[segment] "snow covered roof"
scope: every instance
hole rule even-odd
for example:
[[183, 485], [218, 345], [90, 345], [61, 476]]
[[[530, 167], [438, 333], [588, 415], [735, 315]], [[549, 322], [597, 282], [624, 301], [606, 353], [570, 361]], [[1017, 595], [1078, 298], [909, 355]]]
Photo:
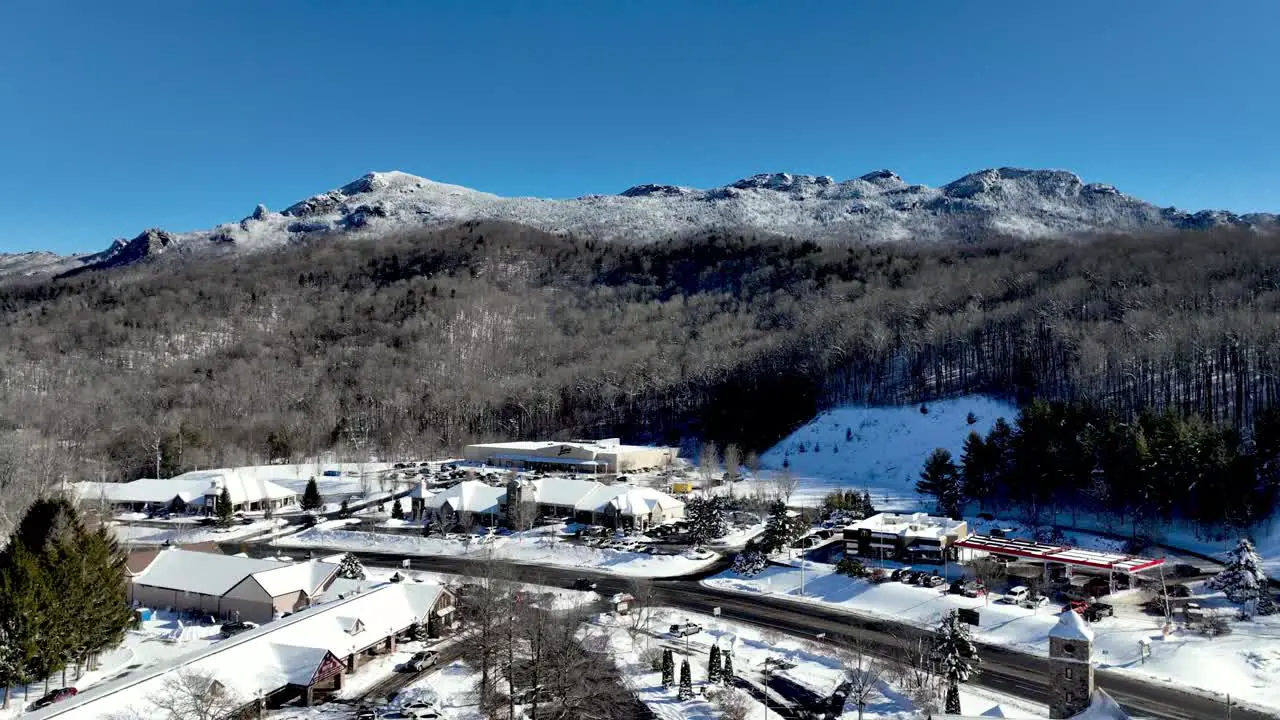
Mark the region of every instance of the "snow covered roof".
[[465, 481], [425, 499], [425, 507], [439, 510], [447, 501], [454, 512], [497, 513], [500, 501], [506, 498], [506, 487], [494, 487], [479, 481]]
[[296, 492], [273, 482], [237, 469], [220, 469], [214, 470], [189, 472], [175, 477], [172, 481], [188, 481], [194, 483], [203, 483], [203, 488], [217, 487], [219, 492], [225, 485], [230, 495], [233, 503], [253, 502], [268, 499], [286, 499], [296, 497]]
[[656, 507], [667, 509], [683, 506], [682, 502], [653, 488], [632, 486], [622, 483], [607, 485], [594, 481], [565, 478], [543, 478], [523, 481], [524, 487], [534, 489], [530, 496], [535, 503], [567, 507], [573, 507], [575, 511], [600, 512], [612, 509], [627, 515], [649, 514]]
[[[56, 717], [66, 720], [87, 720], [131, 713], [141, 718], [161, 715], [148, 699], [162, 693], [166, 682], [181, 670], [215, 678], [238, 697], [249, 699], [268, 694], [289, 684], [307, 684], [319, 666], [330, 653], [340, 659], [383, 640], [391, 631], [399, 631], [423, 619], [445, 590], [437, 584], [385, 584], [340, 601], [312, 607], [196, 652], [91, 688], [78, 695], [26, 716], [35, 720]], [[350, 633], [352, 618], [358, 618], [364, 627], [354, 635]]]
[[1082, 615], [1069, 609], [1061, 613], [1059, 621], [1050, 631], [1049, 637], [1054, 638], [1087, 642], [1092, 642], [1094, 638], [1094, 632], [1088, 626]]
[[848, 529], [867, 529], [877, 533], [883, 533], [907, 537], [917, 537], [938, 539], [944, 536], [961, 532], [965, 525], [964, 520], [953, 520], [949, 518], [933, 516], [923, 513], [902, 514], [890, 513], [880, 513], [848, 525]]
[[1117, 553], [1089, 550], [1063, 545], [1054, 545], [1019, 539], [974, 535], [957, 542], [960, 547], [994, 553], [1081, 566], [1132, 573], [1154, 568], [1164, 564], [1164, 558], [1151, 559]]
[[1072, 717], [1071, 720], [1128, 720], [1131, 716], [1118, 705], [1105, 691], [1098, 689], [1093, 694], [1090, 706], [1083, 712]]
[[143, 478], [126, 483], [81, 482], [76, 484], [76, 491], [81, 500], [88, 501], [104, 499], [112, 503], [138, 503], [167, 504], [177, 496], [187, 503], [199, 503], [206, 495], [219, 493], [225, 484], [234, 504], [272, 499], [278, 500], [296, 497], [296, 492], [275, 483], [233, 470], [216, 470], [193, 472], [166, 479]]
[[284, 568], [277, 561], [188, 551], [177, 548], [166, 548], [132, 581], [136, 584], [212, 596], [221, 596], [250, 575]]
[[[662, 449], [654, 446], [632, 445], [622, 444], [618, 438], [605, 438], [596, 440], [580, 439], [565, 441], [520, 441], [485, 443], [474, 444], [469, 447], [500, 451], [536, 451], [554, 447], [567, 446], [596, 453], [613, 454], [621, 454]], [[545, 456], [530, 456], [535, 460], [544, 462], [551, 459], [561, 463], [570, 463], [574, 461], [558, 458], [549, 458]]]
[[252, 576], [271, 597], [278, 597], [292, 592], [301, 591], [311, 596], [338, 572], [339, 565], [312, 560], [296, 564], [280, 566], [260, 572], [256, 572]]

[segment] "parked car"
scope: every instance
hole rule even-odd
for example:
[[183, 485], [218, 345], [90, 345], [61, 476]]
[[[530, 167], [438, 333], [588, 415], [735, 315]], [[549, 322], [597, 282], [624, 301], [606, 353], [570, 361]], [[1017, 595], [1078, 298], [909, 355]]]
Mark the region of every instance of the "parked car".
[[1108, 603], [1094, 602], [1088, 605], [1083, 616], [1090, 622], [1097, 622], [1105, 617], [1114, 617], [1114, 607]]
[[1188, 586], [1181, 584], [1171, 584], [1167, 586], [1167, 593], [1170, 597], [1179, 598], [1187, 598], [1192, 596], [1191, 590]]
[[400, 706], [400, 714], [408, 718], [412, 718], [416, 720], [434, 720], [441, 717], [438, 708], [433, 704], [423, 701], [414, 701]]
[[368, 707], [361, 707], [356, 712], [353, 720], [377, 720], [377, 716], [374, 710]]
[[40, 709], [74, 696], [78, 694], [78, 690], [73, 687], [67, 687], [54, 690], [48, 693], [37, 700], [31, 705], [31, 710]]
[[237, 622], [224, 623], [221, 627], [221, 636], [224, 638], [229, 638], [235, 635], [258, 627], [257, 623], [246, 621], [241, 621]]
[[404, 664], [404, 668], [408, 671], [413, 672], [421, 672], [434, 665], [437, 657], [437, 651], [421, 651], [416, 653]]
[[949, 593], [956, 594], [971, 598], [975, 598], [980, 596], [986, 594], [986, 588], [979, 581], [972, 580], [962, 582], [960, 581], [953, 582], [949, 589]]
[[922, 585], [933, 588], [940, 587], [946, 584], [946, 580], [942, 576], [936, 575], [929, 575], [925, 580], [921, 582]]
[[1030, 591], [1028, 587], [1020, 585], [1010, 588], [1002, 600], [1009, 604], [1019, 604], [1023, 601], [1029, 598]]
[[591, 591], [597, 589], [597, 583], [588, 578], [580, 577], [574, 580], [573, 589], [581, 591]]
[[669, 629], [670, 634], [679, 637], [684, 637], [699, 634], [702, 629], [699, 625], [692, 623], [686, 623], [682, 624], [672, 624]]
[[1174, 564], [1173, 570], [1175, 577], [1186, 578], [1195, 577], [1202, 574], [1200, 569], [1197, 566], [1185, 563]]
[[899, 581], [902, 579], [903, 575], [911, 571], [910, 566], [893, 570], [891, 574], [891, 580], [895, 581]]
[[870, 571], [869, 578], [872, 583], [879, 584], [888, 581], [890, 578], [890, 573], [882, 568], [875, 568]]
[[1050, 604], [1050, 600], [1048, 597], [1041, 595], [1037, 595], [1033, 596], [1029, 596], [1019, 602], [1019, 606], [1030, 609], [1045, 607]]

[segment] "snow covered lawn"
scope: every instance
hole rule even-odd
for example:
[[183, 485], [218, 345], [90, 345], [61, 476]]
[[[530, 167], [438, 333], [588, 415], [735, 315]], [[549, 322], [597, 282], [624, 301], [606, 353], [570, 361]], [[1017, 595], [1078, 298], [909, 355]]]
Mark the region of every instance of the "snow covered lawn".
[[[712, 645], [731, 652], [735, 674], [755, 687], [756, 696], [748, 696], [748, 717], [757, 718], [765, 716], [765, 707], [760, 698], [768, 696], [772, 707], [780, 698], [773, 689], [766, 690], [764, 671], [766, 660], [785, 662], [772, 672], [821, 697], [829, 697], [847, 675], [837, 649], [818, 640], [797, 637], [679, 609], [660, 607], [651, 609], [638, 633], [631, 633], [630, 618], [607, 614], [599, 616], [587, 632], [600, 634], [630, 689], [663, 720], [705, 719], [722, 717], [717, 705], [701, 695], [707, 687], [707, 661]], [[966, 714], [1010, 718], [1044, 718], [1047, 714], [1046, 707], [989, 693], [978, 688], [962, 687], [962, 707]], [[871, 699], [864, 717], [868, 719], [919, 718], [910, 700], [886, 682]], [[694, 698], [683, 702], [677, 696], [680, 663], [685, 657], [685, 641], [668, 636], [669, 625], [690, 622], [701, 625], [702, 631], [688, 639], [689, 661], [694, 683]], [[670, 647], [675, 657], [676, 686], [663, 688], [660, 673], [643, 660], [646, 651]], [[856, 707], [849, 703], [842, 718], [857, 718]]]
[[[1166, 640], [1161, 630], [1162, 618], [1142, 614], [1135, 606], [1137, 590], [1115, 596], [1116, 616], [1095, 624], [1096, 641], [1094, 659], [1099, 668], [1129, 673], [1211, 693], [1231, 692], [1233, 699], [1280, 711], [1280, 615], [1245, 622], [1232, 620], [1233, 633], [1213, 639], [1189, 630], [1177, 629]], [[796, 568], [771, 566], [754, 578], [744, 578], [729, 571], [702, 581], [707, 586], [749, 594], [768, 594], [799, 602], [838, 606], [856, 613], [933, 626], [950, 610], [962, 607], [980, 609], [981, 625], [975, 629], [975, 640], [1010, 647], [1048, 657], [1048, 632], [1056, 621], [1057, 605], [1035, 610], [943, 593], [942, 589], [931, 589], [891, 582], [876, 584], [835, 574], [833, 565], [809, 562], [805, 574], [805, 596], [800, 595], [800, 571]], [[1197, 601], [1207, 608], [1230, 606], [1221, 596], [1197, 586]], [[1149, 640], [1152, 654], [1144, 663], [1140, 659], [1139, 640]]]
[[[938, 447], [946, 448], [959, 459], [964, 440], [972, 430], [985, 435], [999, 416], [1012, 423], [1017, 415], [1017, 408], [1005, 402], [985, 396], [969, 396], [961, 398], [928, 402], [928, 413], [920, 413], [920, 404], [901, 406], [844, 406], [823, 412], [761, 455], [762, 467], [772, 470], [782, 469], [785, 464], [799, 482], [791, 504], [819, 504], [826, 493], [838, 488], [869, 490], [878, 509], [908, 509], [917, 507], [921, 501], [913, 488], [927, 456]], [[975, 415], [975, 424], [968, 424], [968, 413]]]
[[462, 539], [391, 534], [322, 528], [318, 527], [275, 541], [276, 547], [331, 548], [341, 550], [379, 552], [410, 556], [490, 557], [505, 560], [562, 567], [583, 568], [629, 576], [656, 577], [680, 576], [698, 571], [712, 564], [720, 557], [711, 552], [697, 559], [680, 555], [654, 555], [579, 545], [544, 529], [508, 536], [466, 536]]

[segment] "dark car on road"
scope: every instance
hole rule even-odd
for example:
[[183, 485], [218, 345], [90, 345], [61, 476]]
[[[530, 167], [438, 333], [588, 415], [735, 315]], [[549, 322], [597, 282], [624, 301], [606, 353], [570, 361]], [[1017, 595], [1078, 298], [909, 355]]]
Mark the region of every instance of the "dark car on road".
[[597, 583], [587, 578], [575, 578], [573, 585], [573, 590], [586, 591], [596, 590], [597, 586]]
[[224, 623], [221, 627], [221, 636], [224, 638], [229, 638], [240, 633], [257, 628], [259, 626], [255, 623], [246, 621], [240, 621], [238, 622]]
[[30, 705], [32, 710], [43, 708], [58, 702], [74, 696], [78, 694], [78, 689], [71, 687], [54, 690], [43, 696]]

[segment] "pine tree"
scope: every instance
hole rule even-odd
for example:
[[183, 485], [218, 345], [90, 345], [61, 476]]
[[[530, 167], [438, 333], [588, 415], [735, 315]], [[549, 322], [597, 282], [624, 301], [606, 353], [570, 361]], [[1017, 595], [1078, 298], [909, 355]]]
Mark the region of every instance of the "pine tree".
[[38, 555], [30, 551], [15, 532], [5, 550], [0, 571], [0, 630], [6, 639], [7, 676], [5, 684], [10, 686], [29, 683], [51, 674], [55, 670], [48, 662], [50, 648], [45, 639], [53, 637], [52, 619], [47, 611], [58, 602]]
[[768, 565], [767, 557], [757, 548], [749, 545], [736, 556], [732, 568], [733, 572], [744, 577], [754, 577], [763, 571]]
[[958, 685], [967, 681], [975, 671], [975, 667], [980, 661], [967, 625], [961, 622], [957, 611], [951, 611], [943, 620], [935, 635], [931, 656], [947, 683], [945, 711], [950, 714], [961, 714]]
[[429, 614], [426, 626], [426, 633], [427, 637], [432, 639], [440, 637], [439, 617], [433, 612]]
[[1274, 602], [1270, 595], [1269, 584], [1262, 566], [1262, 561], [1251, 541], [1242, 537], [1229, 555], [1224, 569], [1208, 582], [1211, 587], [1221, 591], [1233, 602], [1245, 604], [1245, 614], [1267, 614], [1264, 610], [1275, 611]]
[[701, 544], [709, 540], [722, 537], [728, 533], [729, 527], [727, 521], [724, 516], [723, 503], [720, 498], [693, 497], [685, 504], [686, 519], [689, 524], [689, 530], [690, 540], [695, 544]]
[[917, 492], [935, 499], [939, 513], [949, 517], [958, 517], [962, 506], [959, 476], [950, 452], [944, 448], [936, 448], [928, 458], [916, 486]]
[[995, 470], [995, 464], [990, 447], [978, 432], [970, 432], [963, 445], [960, 468], [962, 493], [966, 497], [977, 501], [984, 510], [992, 491], [992, 482]]
[[315, 477], [311, 477], [308, 482], [301, 500], [301, 506], [303, 510], [308, 511], [318, 510], [323, 504], [323, 500], [318, 488], [318, 485]]
[[681, 663], [678, 697], [681, 700], [687, 700], [693, 698], [692, 677], [690, 668], [687, 658]]
[[718, 645], [713, 645], [710, 649], [708, 661], [708, 670], [707, 679], [708, 683], [719, 683], [721, 675], [721, 655]]
[[797, 538], [804, 528], [801, 521], [792, 518], [785, 504], [780, 501], [775, 501], [770, 508], [770, 515], [766, 522], [766, 526], [760, 537], [760, 550], [766, 553], [773, 553], [787, 548]]
[[662, 656], [662, 684], [664, 688], [670, 688], [674, 683], [674, 664], [672, 650], [669, 648], [664, 648]]
[[341, 501], [340, 506], [339, 513], [340, 517], [346, 518], [350, 516], [349, 505], [349, 501], [345, 499]]
[[357, 580], [364, 580], [367, 576], [360, 560], [353, 553], [347, 552], [343, 557], [340, 562], [336, 575], [341, 578]]
[[219, 524], [223, 526], [227, 526], [231, 524], [233, 513], [233, 507], [231, 498], [228, 487], [223, 487], [218, 497], [216, 507], [216, 512]]
[[396, 498], [392, 506], [391, 514], [391, 518], [397, 520], [404, 520], [404, 510], [400, 498]]
[[725, 649], [721, 654], [722, 665], [721, 674], [721, 679], [725, 685], [729, 685], [733, 683], [734, 673], [732, 659], [732, 654], [729, 649]]

